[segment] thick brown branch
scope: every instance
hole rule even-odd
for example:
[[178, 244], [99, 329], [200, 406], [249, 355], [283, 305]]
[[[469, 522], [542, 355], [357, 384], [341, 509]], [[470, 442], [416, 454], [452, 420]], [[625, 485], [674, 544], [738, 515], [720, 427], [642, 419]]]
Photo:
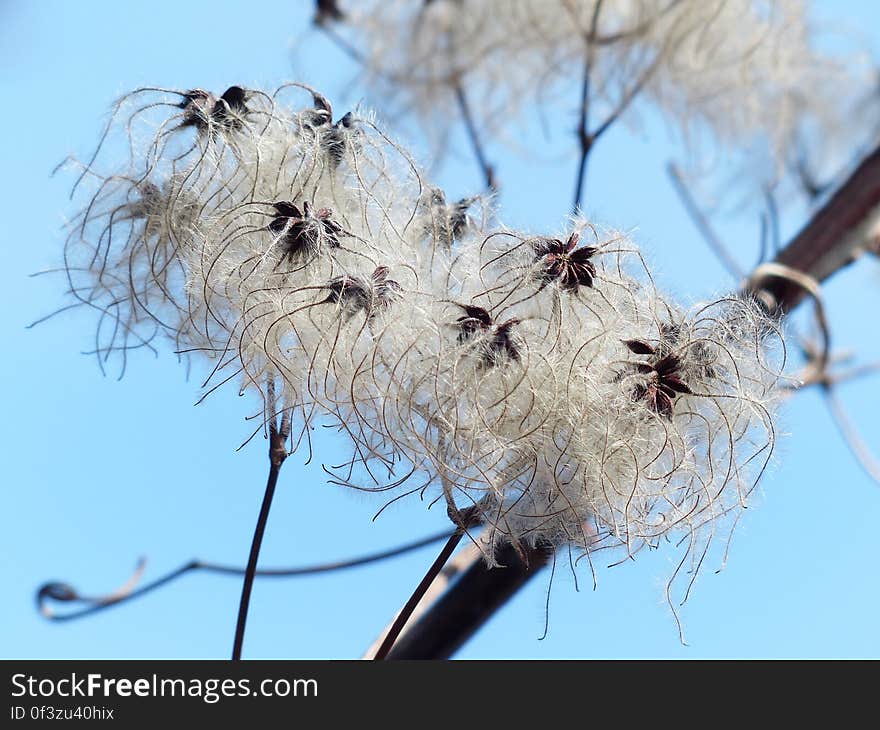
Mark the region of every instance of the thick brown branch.
[[497, 558], [502, 567], [487, 569], [481, 555], [470, 567], [400, 639], [387, 656], [388, 660], [407, 659], [446, 659], [453, 655], [470, 637], [476, 630], [489, 620], [496, 611], [548, 563], [553, 554], [549, 548], [524, 549], [520, 554], [509, 544], [498, 552]]
[[[776, 257], [776, 262], [807, 274], [820, 283], [859, 257], [870, 245], [864, 226], [870, 223], [880, 205], [880, 147], [868, 156], [795, 237]], [[790, 310], [801, 301], [805, 293], [802, 288], [784, 279], [776, 278], [760, 281], [760, 289], [772, 296], [770, 304], [783, 310]]]

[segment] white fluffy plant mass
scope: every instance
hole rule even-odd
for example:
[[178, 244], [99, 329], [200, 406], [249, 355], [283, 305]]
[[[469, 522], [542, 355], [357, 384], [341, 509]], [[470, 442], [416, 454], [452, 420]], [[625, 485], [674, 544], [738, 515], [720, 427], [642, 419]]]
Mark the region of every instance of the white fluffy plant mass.
[[[261, 398], [266, 421], [282, 410], [293, 414], [292, 450], [317, 422], [336, 426], [351, 443], [351, 462], [335, 469], [335, 481], [359, 489], [444, 500], [454, 522], [466, 507], [484, 527], [477, 538], [490, 564], [499, 545], [548, 545], [588, 557], [598, 549], [615, 549], [622, 559], [668, 538], [686, 543], [685, 559], [698, 566], [714, 537], [728, 535], [770, 457], [774, 443], [773, 413], [784, 350], [776, 324], [748, 299], [731, 297], [685, 309], [660, 294], [638, 249], [627, 237], [576, 219], [561, 234], [531, 235], [498, 225], [489, 200], [478, 197], [453, 200], [427, 181], [417, 165], [370, 117], [353, 111], [338, 117], [325, 97], [303, 85], [289, 84], [270, 94], [233, 86], [220, 96], [204, 91], [138, 90], [118, 103], [96, 154], [83, 168], [75, 190], [88, 201], [71, 223], [64, 256], [73, 296], [98, 312], [98, 359], [170, 338], [173, 349], [208, 361], [208, 392], [231, 380]], [[120, 140], [130, 152], [123, 166], [104, 172], [103, 157], [118, 159]]]
[[788, 153], [797, 128], [808, 119], [830, 125], [828, 109], [838, 107], [842, 91], [853, 79], [842, 60], [822, 50], [809, 23], [806, 0], [361, 0], [339, 3], [341, 18], [321, 18], [322, 25], [333, 25], [361, 58], [366, 78], [382, 101], [416, 113], [425, 128], [444, 138], [452, 115], [438, 115], [435, 110], [455, 107], [460, 92], [479, 102], [469, 109], [478, 127], [491, 134], [502, 133], [512, 120], [535, 104], [549, 115], [551, 102], [571, 99], [589, 66], [588, 107], [596, 125], [634, 110], [635, 101], [645, 100], [688, 139], [705, 130], [722, 143], [748, 144], [760, 139], [778, 160]]

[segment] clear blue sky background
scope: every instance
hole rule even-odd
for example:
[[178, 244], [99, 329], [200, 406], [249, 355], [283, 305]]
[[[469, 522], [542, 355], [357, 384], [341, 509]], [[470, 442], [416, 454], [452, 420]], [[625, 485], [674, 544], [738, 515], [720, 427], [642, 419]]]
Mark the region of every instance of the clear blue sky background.
[[[234, 449], [249, 432], [243, 418], [251, 409], [227, 389], [193, 408], [199, 394], [197, 373], [189, 379], [170, 351], [134, 358], [123, 381], [102, 377], [93, 358], [78, 353], [91, 347], [91, 316], [72, 312], [30, 331], [25, 325], [63, 303], [60, 278], [27, 276], [59, 262], [70, 176], [49, 176], [64, 155], [90, 153], [112, 100], [140, 84], [221, 90], [234, 83], [271, 86], [293, 77], [321, 88], [342, 108], [367, 97], [351, 80], [355, 68], [308, 26], [311, 2], [14, 2], [0, 1], [0, 74], [4, 111], [0, 119], [0, 233], [5, 257], [0, 272], [2, 419], [0, 426], [0, 657], [225, 657], [229, 654], [240, 589], [239, 579], [194, 574], [150, 597], [79, 622], [51, 625], [36, 614], [32, 593], [43, 580], [63, 579], [92, 594], [121, 584], [141, 555], [149, 557], [148, 579], [193, 557], [242, 564], [246, 557], [265, 479], [264, 443], [257, 441], [238, 454]], [[880, 657], [878, 628], [880, 489], [858, 470], [815, 393], [805, 391], [786, 407], [779, 460], [735, 538], [728, 568], [717, 576], [709, 565], [682, 614], [690, 646], [682, 647], [661, 589], [677, 555], [664, 549], [614, 569], [599, 568], [596, 592], [585, 574], [576, 593], [569, 575], [559, 569], [550, 600], [550, 633], [540, 642], [549, 572], [537, 578], [464, 648], [461, 657]], [[409, 556], [358, 570], [305, 579], [256, 583], [245, 646], [246, 657], [357, 657], [407, 598], [436, 551], [429, 548]], [[591, 163], [587, 207], [594, 220], [634, 231], [667, 286], [688, 299], [706, 296], [734, 285], [695, 234], [662, 172], [670, 152], [668, 132], [648, 114], [639, 133], [617, 128], [600, 145]], [[285, 464], [262, 555], [262, 565], [295, 565], [360, 554], [421, 536], [444, 526], [445, 515], [415, 501], [401, 503], [370, 522], [381, 503], [327, 484], [318, 464], [339, 456], [332, 438], [321, 437], [311, 466], [297, 453]], [[503, 184], [502, 218], [511, 223], [557, 230], [568, 207], [575, 162], [571, 154], [573, 115], [547, 141], [537, 127], [525, 131], [525, 145], [546, 150], [540, 159], [519, 159], [499, 147], [489, 147]], [[874, 262], [851, 268], [828, 285], [827, 294], [837, 347], [856, 348], [865, 359], [880, 358], [877, 320], [880, 267]], [[867, 441], [880, 449], [880, 400], [876, 378], [841, 390]], [[860, 28], [880, 50], [880, 5], [852, 1], [819, 3], [822, 13]], [[479, 182], [463, 139], [455, 138], [451, 159], [437, 174], [455, 196], [476, 188]], [[757, 221], [725, 224], [722, 232], [749, 266], [755, 254]], [[785, 219], [786, 238], [804, 221], [804, 211], [792, 211]]]

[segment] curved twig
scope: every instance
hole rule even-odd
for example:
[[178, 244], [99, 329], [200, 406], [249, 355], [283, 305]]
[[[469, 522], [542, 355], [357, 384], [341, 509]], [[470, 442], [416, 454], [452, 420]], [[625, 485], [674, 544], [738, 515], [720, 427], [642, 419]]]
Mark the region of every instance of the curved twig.
[[[141, 558], [132, 576], [121, 588], [107, 595], [96, 597], [83, 596], [67, 583], [49, 582], [39, 588], [36, 596], [37, 608], [43, 617], [56, 622], [63, 622], [85, 617], [144, 596], [174, 581], [188, 573], [197, 571], [230, 576], [244, 576], [245, 568], [193, 559], [164, 575], [144, 585], [137, 586], [147, 561]], [[445, 530], [412, 542], [378, 552], [354, 558], [306, 566], [256, 569], [255, 578], [288, 578], [327, 573], [358, 567], [406, 554], [448, 538], [455, 533], [451, 530]], [[59, 614], [52, 611], [48, 601], [84, 603], [84, 607], [66, 614]]]

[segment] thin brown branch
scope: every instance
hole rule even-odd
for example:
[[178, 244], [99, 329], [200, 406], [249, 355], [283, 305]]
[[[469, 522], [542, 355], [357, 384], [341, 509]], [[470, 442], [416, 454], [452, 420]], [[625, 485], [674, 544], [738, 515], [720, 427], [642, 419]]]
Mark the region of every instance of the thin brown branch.
[[830, 365], [835, 360], [821, 349], [807, 343], [803, 348], [808, 362], [801, 384], [792, 390], [798, 390], [817, 384], [822, 390], [823, 398], [835, 424], [856, 461], [870, 479], [880, 484], [880, 462], [873, 454], [847, 413], [835, 390], [837, 384], [868, 376], [880, 371], [880, 363], [873, 363], [855, 367], [841, 373], [835, 373], [830, 370]]
[[[396, 651], [398, 646], [404, 641], [410, 628], [417, 623], [425, 612], [445, 591], [454, 579], [471, 567], [475, 560], [483, 554], [476, 543], [472, 541], [460, 550], [448, 561], [415, 608], [395, 643], [392, 653]], [[378, 637], [364, 652], [363, 659], [372, 659], [397, 617], [396, 613], [386, 627], [379, 633]]]
[[[667, 7], [660, 9], [656, 16], [648, 18], [631, 30], [603, 36], [599, 32], [599, 23], [604, 0], [597, 0], [592, 13], [589, 27], [583, 38], [585, 49], [581, 88], [580, 108], [577, 135], [580, 148], [580, 153], [575, 180], [575, 188], [571, 212], [575, 214], [582, 208], [586, 179], [588, 160], [596, 141], [609, 129], [626, 110], [651, 77], [658, 66], [658, 58], [650, 65], [632, 87], [623, 94], [616, 107], [595, 130], [590, 130], [590, 98], [592, 82], [592, 75], [597, 48], [642, 35], [663, 15], [669, 11], [677, 4], [678, 0], [674, 0]], [[573, 19], [578, 18], [579, 8], [578, 3], [565, 3], [566, 9]]]
[[770, 234], [771, 247], [774, 255], [778, 255], [781, 248], [781, 239], [778, 207], [774, 191], [769, 187], [764, 190], [764, 198], [767, 211], [768, 223]]
[[[260, 550], [283, 459], [270, 456], [270, 468], [266, 488], [255, 528], [244, 577], [231, 658], [235, 661], [241, 659], [244, 636], [251, 594]], [[278, 433], [273, 429], [270, 439], [270, 454], [277, 451]], [[281, 443], [283, 449], [285, 443], [282, 438]]]
[[580, 147], [580, 156], [576, 176], [574, 197], [572, 207], [572, 212], [577, 213], [582, 204], [588, 160], [595, 138], [589, 130], [591, 80], [592, 70], [595, 58], [595, 45], [591, 40], [597, 35], [598, 25], [603, 0], [598, 0], [593, 10], [588, 36], [585, 42], [586, 47], [585, 52], [581, 90], [579, 124], [577, 133]]
[[316, 20], [315, 24], [328, 38], [337, 47], [352, 60], [363, 66], [365, 65], [365, 58], [361, 52], [338, 32], [334, 26], [329, 22], [324, 21], [320, 22]]
[[375, 654], [374, 660], [385, 660], [421, 600], [449, 560], [468, 529], [478, 524], [480, 516], [479, 508], [475, 506], [460, 511], [456, 510], [454, 515], [450, 510], [450, 517], [454, 517], [458, 526], [424, 576], [395, 619]]
[[803, 192], [810, 202], [814, 202], [827, 192], [830, 186], [828, 182], [820, 183], [810, 167], [806, 150], [802, 142], [797, 145], [798, 147], [791, 165], [792, 171], [796, 177]]
[[844, 371], [839, 371], [834, 373], [830, 373], [828, 377], [830, 384], [834, 385], [868, 376], [880, 372], [880, 362], [875, 362], [855, 366]]
[[497, 192], [497, 183], [493, 165], [488, 161], [471, 109], [466, 93], [460, 81], [455, 87], [455, 95], [461, 116], [477, 162], [483, 175], [487, 187], [490, 192]]
[[386, 658], [390, 660], [419, 659], [443, 659], [451, 657], [470, 637], [482, 625], [550, 562], [553, 552], [550, 547], [516, 548], [507, 544], [495, 554], [500, 567], [487, 568], [481, 555], [476, 556], [471, 565], [398, 641]]
[[659, 59], [655, 59], [638, 80], [624, 93], [611, 113], [591, 132], [578, 131], [581, 144], [581, 156], [578, 171], [573, 212], [581, 208], [584, 188], [587, 160], [597, 142], [624, 113], [653, 75], [659, 65]]
[[[68, 584], [56, 582], [46, 583], [38, 589], [36, 599], [39, 612], [49, 620], [61, 622], [85, 617], [123, 603], [138, 599], [192, 572], [201, 572], [232, 576], [245, 576], [246, 568], [194, 559], [146, 584], [138, 586], [146, 561], [140, 561], [133, 575], [122, 588], [104, 596], [92, 597], [82, 595]], [[289, 578], [328, 573], [367, 565], [406, 554], [448, 538], [454, 533], [450, 530], [445, 530], [413, 542], [378, 552], [353, 558], [306, 566], [256, 569], [255, 578]], [[82, 608], [62, 614], [55, 613], [49, 605], [49, 601], [86, 604]]]
[[[465, 91], [460, 80], [454, 86], [454, 93], [462, 120], [473, 151], [487, 188], [491, 192], [497, 192], [498, 187], [493, 165], [489, 161]], [[325, 22], [316, 24], [338, 48], [350, 58], [365, 68], [367, 64], [364, 55], [346, 39], [336, 31], [332, 24]], [[396, 75], [386, 72], [376, 72], [381, 76], [391, 81], [397, 79]]]
[[383, 640], [373, 659], [378, 660], [384, 660], [387, 656], [420, 601], [453, 553], [463, 537], [463, 531], [457, 530], [447, 542], [395, 619]]
[[874, 456], [866, 443], [862, 438], [846, 411], [832, 386], [825, 383], [822, 387], [825, 402], [834, 421], [844, 440], [857, 462], [869, 478], [880, 485], [880, 462]]
[[667, 171], [674, 188], [688, 215], [709, 247], [728, 272], [732, 276], [738, 281], [744, 279], [744, 272], [714, 230], [690, 191], [678, 166], [670, 161], [667, 165]]
[[[260, 551], [281, 467], [288, 455], [287, 442], [291, 426], [289, 410], [283, 409], [279, 424], [273, 414], [269, 424], [269, 455], [270, 468], [265, 491], [253, 536], [244, 578], [232, 650], [232, 661], [241, 660], [242, 650], [250, 599]], [[277, 407], [274, 382], [270, 377], [268, 384], [268, 402], [269, 412], [275, 414]]]

